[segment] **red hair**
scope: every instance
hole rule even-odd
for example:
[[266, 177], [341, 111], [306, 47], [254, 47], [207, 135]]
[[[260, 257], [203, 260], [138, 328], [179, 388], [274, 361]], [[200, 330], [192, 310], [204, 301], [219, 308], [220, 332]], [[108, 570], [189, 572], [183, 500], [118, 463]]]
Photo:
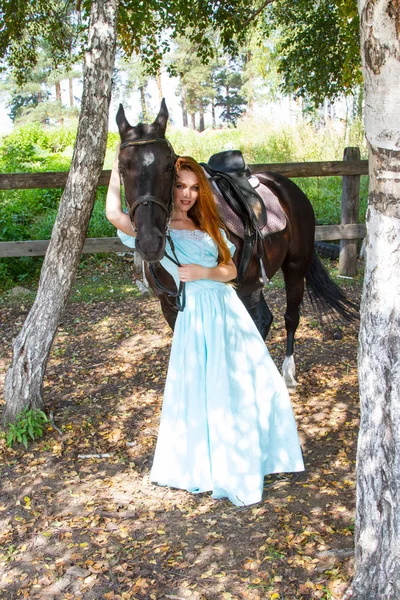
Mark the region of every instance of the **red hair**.
[[216, 244], [218, 249], [218, 263], [228, 264], [231, 259], [230, 251], [222, 234], [220, 228], [225, 228], [220, 218], [218, 211], [210, 185], [203, 169], [200, 164], [190, 157], [179, 157], [176, 162], [175, 166], [175, 170], [178, 176], [180, 170], [186, 170], [194, 173], [198, 180], [199, 191], [197, 201], [188, 211], [188, 215], [199, 229], [209, 234]]

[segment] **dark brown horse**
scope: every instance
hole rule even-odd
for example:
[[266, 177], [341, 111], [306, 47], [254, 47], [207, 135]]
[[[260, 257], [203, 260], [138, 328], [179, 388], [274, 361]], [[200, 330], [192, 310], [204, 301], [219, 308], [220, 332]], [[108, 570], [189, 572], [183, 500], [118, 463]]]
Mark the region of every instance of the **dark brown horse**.
[[[121, 104], [117, 114], [117, 122], [121, 139], [119, 166], [125, 189], [125, 195], [132, 222], [137, 231], [136, 248], [147, 265], [152, 264], [152, 274], [147, 268], [147, 276], [152, 289], [161, 302], [163, 314], [173, 330], [177, 314], [175, 298], [164, 290], [176, 291], [174, 280], [158, 262], [164, 256], [168, 219], [171, 209], [175, 156], [171, 146], [165, 137], [168, 113], [163, 99], [157, 119], [151, 124], [139, 124], [133, 128], [127, 121]], [[259, 173], [258, 180], [276, 195], [286, 215], [287, 224], [284, 230], [273, 234], [264, 240], [264, 268], [269, 280], [281, 267], [284, 277], [286, 292], [286, 311], [284, 315], [287, 335], [286, 357], [282, 369], [287, 388], [295, 387], [295, 365], [293, 355], [295, 333], [299, 323], [299, 309], [304, 295], [305, 283], [312, 299], [321, 307], [330, 309], [346, 318], [350, 318], [354, 308], [337, 285], [332, 281], [314, 251], [315, 218], [313, 209], [308, 199], [298, 186], [288, 179], [276, 173]], [[237, 285], [237, 291], [265, 340], [273, 319], [263, 295], [259, 261], [254, 251], [247, 273]], [[240, 257], [243, 241], [231, 232], [229, 236], [237, 249], [234, 260]]]

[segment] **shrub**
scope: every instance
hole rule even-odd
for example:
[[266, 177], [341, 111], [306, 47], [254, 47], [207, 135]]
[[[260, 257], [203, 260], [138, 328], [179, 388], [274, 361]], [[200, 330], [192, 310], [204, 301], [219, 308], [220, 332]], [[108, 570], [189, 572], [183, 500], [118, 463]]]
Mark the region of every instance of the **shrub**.
[[[167, 135], [178, 155], [190, 155], [200, 161], [207, 161], [212, 154], [228, 149], [240, 149], [249, 164], [333, 160], [341, 160], [345, 145], [358, 145], [361, 149], [362, 156], [366, 158], [366, 149], [361, 122], [355, 122], [346, 135], [340, 134], [332, 127], [318, 129], [302, 121], [292, 126], [277, 126], [269, 121], [244, 118], [238, 124], [238, 128], [208, 129], [202, 133], [188, 129], [168, 128]], [[44, 127], [40, 124], [32, 123], [17, 128], [2, 140], [0, 148], [0, 169], [6, 172], [31, 171], [63, 171], [69, 168], [77, 127]], [[0, 241], [49, 239], [55, 219], [62, 190], [28, 190], [0, 191]], [[341, 178], [320, 177], [307, 179], [302, 178], [295, 181], [310, 198], [319, 224], [340, 223]], [[42, 263], [42, 258], [22, 258], [0, 259], [0, 275], [3, 287], [9, 287], [14, 282], [26, 281], [37, 275]], [[115, 235], [115, 230], [105, 218], [104, 211], [106, 188], [100, 188], [89, 225], [88, 237], [106, 237]], [[120, 134], [112, 132], [108, 135], [105, 168], [111, 168]], [[367, 177], [361, 179], [360, 208], [360, 221], [364, 220], [367, 202]]]
[[7, 446], [12, 447], [15, 443], [19, 443], [23, 444], [25, 448], [28, 448], [28, 443], [42, 437], [45, 426], [48, 421], [47, 417], [43, 411], [36, 409], [30, 409], [26, 408], [22, 412], [18, 414], [14, 423], [10, 423], [7, 425], [6, 440]]

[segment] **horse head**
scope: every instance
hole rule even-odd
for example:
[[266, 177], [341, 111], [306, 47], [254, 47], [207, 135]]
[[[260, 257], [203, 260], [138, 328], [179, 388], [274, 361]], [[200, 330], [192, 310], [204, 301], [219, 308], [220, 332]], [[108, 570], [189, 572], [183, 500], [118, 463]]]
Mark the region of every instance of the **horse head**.
[[136, 248], [144, 260], [148, 262], [156, 262], [164, 256], [166, 231], [172, 207], [172, 194], [174, 175], [175, 154], [165, 135], [168, 113], [165, 101], [163, 98], [158, 116], [152, 124], [139, 124], [132, 127], [128, 122], [122, 105], [120, 105], [116, 118], [121, 140], [119, 156], [119, 167], [125, 190], [125, 195], [133, 227], [137, 230]]

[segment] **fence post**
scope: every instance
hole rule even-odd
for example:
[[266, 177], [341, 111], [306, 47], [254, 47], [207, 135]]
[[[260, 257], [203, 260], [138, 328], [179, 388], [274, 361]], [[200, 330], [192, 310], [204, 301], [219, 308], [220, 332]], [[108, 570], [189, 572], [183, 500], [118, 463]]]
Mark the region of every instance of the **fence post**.
[[[342, 177], [342, 205], [341, 224], [347, 224], [358, 223], [359, 207], [360, 175], [348, 175]], [[339, 274], [352, 277], [357, 274], [357, 239], [351, 240], [340, 240], [339, 269]], [[360, 151], [358, 147], [347, 147], [344, 151], [343, 161], [355, 160], [360, 161]]]

